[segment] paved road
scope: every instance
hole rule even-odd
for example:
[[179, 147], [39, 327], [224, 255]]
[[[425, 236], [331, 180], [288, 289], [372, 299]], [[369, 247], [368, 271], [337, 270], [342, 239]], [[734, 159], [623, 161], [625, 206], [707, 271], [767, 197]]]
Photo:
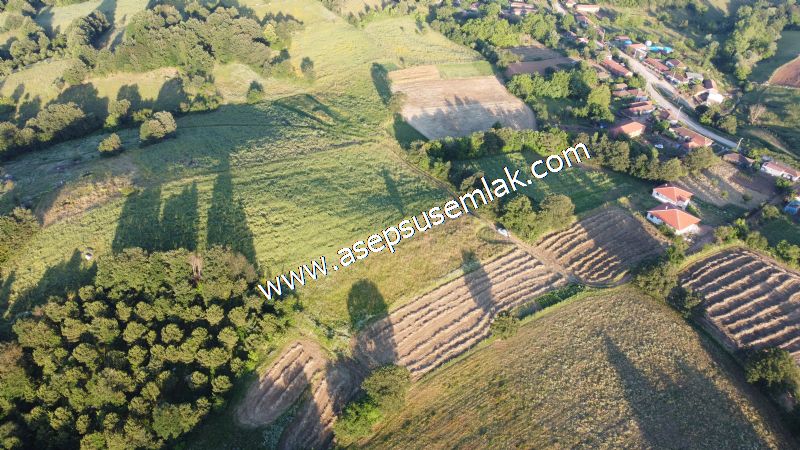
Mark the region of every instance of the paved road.
[[559, 0], [551, 0], [551, 2], [556, 12], [561, 15], [565, 15], [567, 13], [566, 12], [559, 2]]
[[656, 87], [660, 87], [665, 90], [674, 94], [676, 93], [674, 86], [659, 77], [649, 70], [639, 61], [623, 53], [620, 53], [633, 71], [642, 75], [647, 82], [647, 91], [657, 104], [667, 109], [679, 120], [685, 124], [687, 128], [691, 129], [715, 141], [715, 142], [730, 148], [735, 148], [738, 144], [702, 126], [691, 117], [662, 95]]

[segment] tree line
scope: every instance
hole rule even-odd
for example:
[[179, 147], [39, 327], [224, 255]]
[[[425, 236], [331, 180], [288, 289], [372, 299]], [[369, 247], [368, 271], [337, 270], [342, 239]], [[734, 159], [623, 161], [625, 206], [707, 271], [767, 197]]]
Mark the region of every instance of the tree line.
[[[436, 177], [448, 183], [461, 192], [483, 189], [481, 178], [486, 176], [485, 172], [464, 166], [458, 163], [488, 156], [526, 152], [530, 152], [543, 156], [548, 156], [569, 147], [568, 133], [554, 127], [542, 131], [528, 130], [516, 130], [498, 126], [483, 132], [476, 132], [466, 137], [455, 138], [449, 137], [439, 140], [415, 143], [409, 154], [410, 160]], [[481, 213], [509, 228], [517, 235], [532, 243], [545, 232], [566, 227], [574, 220], [574, 205], [568, 196], [561, 194], [549, 194], [536, 203], [528, 196], [518, 192], [512, 196], [507, 196], [490, 203]]]

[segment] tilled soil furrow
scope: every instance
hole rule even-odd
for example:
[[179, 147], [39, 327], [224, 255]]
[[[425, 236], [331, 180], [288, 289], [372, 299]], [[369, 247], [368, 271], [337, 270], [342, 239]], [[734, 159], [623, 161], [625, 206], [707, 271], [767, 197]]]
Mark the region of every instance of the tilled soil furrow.
[[683, 284], [687, 287], [697, 290], [696, 286], [701, 286], [714, 279], [714, 275], [725, 272], [731, 267], [743, 261], [751, 259], [748, 254], [738, 251], [724, 257], [712, 257], [712, 260], [704, 264], [700, 263], [702, 266], [695, 270], [690, 270]]
[[694, 289], [703, 294], [710, 304], [717, 304], [717, 302], [712, 300], [713, 297], [723, 291], [730, 291], [731, 287], [731, 282], [739, 286], [748, 279], [750, 274], [757, 270], [769, 270], [769, 266], [758, 260], [751, 260], [744, 265], [729, 271], [720, 270], [717, 277], [711, 281]]
[[725, 313], [717, 314], [712, 318], [732, 330], [738, 328], [744, 322], [748, 322], [763, 314], [773, 307], [781, 304], [786, 301], [796, 292], [800, 289], [800, 280], [785, 273], [776, 272], [773, 276], [782, 280], [776, 284], [770, 284], [758, 291], [759, 295], [755, 296], [750, 295], [748, 300], [742, 303]]
[[708, 304], [707, 311], [714, 316], [722, 315], [734, 310], [743, 304], [747, 303], [753, 298], [748, 295], [762, 290], [772, 290], [773, 286], [766, 282], [774, 275], [780, 274], [781, 272], [776, 271], [774, 266], [764, 265], [753, 271], [740, 271], [739, 276], [733, 284], [717, 286], [712, 290], [703, 292]]
[[[418, 322], [412, 327], [412, 332], [399, 339], [395, 339], [395, 344], [398, 348], [398, 354], [407, 356], [403, 349], [410, 345], [410, 353], [414, 351], [424, 352], [426, 343], [421, 346], [417, 343], [426, 341], [432, 345], [436, 341], [441, 340], [441, 333], [453, 326], [464, 326], [459, 324], [463, 317], [468, 315], [475, 311], [490, 314], [500, 305], [509, 301], [504, 299], [513, 294], [528, 295], [542, 285], [546, 279], [547, 274], [544, 273], [534, 278], [523, 278], [510, 280], [505, 286], [499, 286], [494, 289], [490, 286], [476, 293], [474, 297], [459, 303], [457, 307], [445, 314], [439, 314], [427, 320]], [[449, 322], [441, 323], [446, 318], [450, 318]], [[410, 340], [411, 344], [407, 344]]]

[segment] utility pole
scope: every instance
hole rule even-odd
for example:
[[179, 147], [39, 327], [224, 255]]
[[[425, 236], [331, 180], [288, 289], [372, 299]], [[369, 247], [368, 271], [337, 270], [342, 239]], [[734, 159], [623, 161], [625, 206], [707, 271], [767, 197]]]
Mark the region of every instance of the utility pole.
[[736, 146], [735, 150], [738, 154], [740, 146], [743, 139], [744, 138], [740, 138]]

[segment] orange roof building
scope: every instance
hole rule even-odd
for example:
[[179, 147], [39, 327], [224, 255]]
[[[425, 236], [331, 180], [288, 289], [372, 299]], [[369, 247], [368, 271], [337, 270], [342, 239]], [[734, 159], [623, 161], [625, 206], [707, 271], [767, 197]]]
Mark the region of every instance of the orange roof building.
[[684, 209], [687, 207], [690, 202], [693, 195], [692, 193], [673, 184], [667, 183], [653, 189], [652, 196], [661, 202], [674, 205]]
[[609, 133], [612, 137], [616, 137], [623, 134], [631, 138], [637, 137], [643, 134], [646, 128], [644, 124], [634, 121], [627, 121], [629, 122], [621, 123], [610, 128], [609, 129]]
[[673, 230], [676, 235], [680, 235], [696, 233], [699, 231], [699, 227], [700, 219], [686, 212], [681, 208], [671, 204], [664, 204], [652, 209], [647, 212], [647, 219], [657, 225], [665, 225]]
[[602, 61], [601, 65], [610, 71], [613, 75], [617, 76], [626, 77], [631, 77], [633, 74], [629, 69], [609, 58]]

